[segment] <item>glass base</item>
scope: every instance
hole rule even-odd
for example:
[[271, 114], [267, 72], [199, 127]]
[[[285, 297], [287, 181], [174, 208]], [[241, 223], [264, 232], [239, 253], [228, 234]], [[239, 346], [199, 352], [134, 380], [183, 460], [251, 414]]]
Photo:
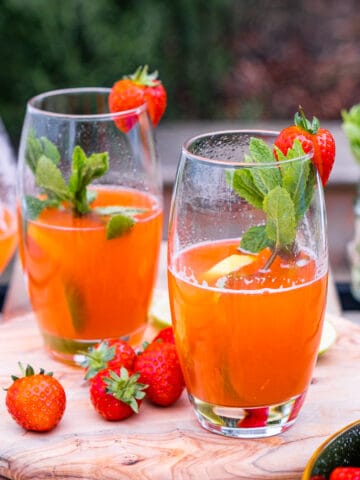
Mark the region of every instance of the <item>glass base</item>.
[[[42, 334], [45, 348], [49, 355], [56, 360], [72, 365], [79, 365], [85, 358], [84, 354], [88, 349], [104, 339], [103, 338], [90, 340], [84, 339], [74, 339], [64, 338], [50, 334], [46, 332], [42, 331]], [[127, 336], [115, 337], [126, 341], [134, 347], [141, 345], [143, 338], [144, 332], [146, 328], [146, 324], [141, 327]]]
[[235, 407], [226, 407], [208, 403], [200, 400], [189, 394], [190, 401], [195, 411], [197, 417], [202, 427], [214, 433], [226, 436], [240, 438], [264, 438], [282, 433], [294, 424], [305, 398], [306, 392], [282, 403], [273, 405], [258, 407], [247, 408]]

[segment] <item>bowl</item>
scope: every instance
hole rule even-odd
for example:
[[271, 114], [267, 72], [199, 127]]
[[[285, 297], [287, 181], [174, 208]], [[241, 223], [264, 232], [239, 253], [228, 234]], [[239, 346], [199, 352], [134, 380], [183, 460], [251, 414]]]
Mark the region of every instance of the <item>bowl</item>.
[[[328, 480], [330, 475], [331, 471], [337, 467], [344, 466], [360, 467], [360, 420], [348, 425], [329, 437], [328, 439], [319, 446], [311, 457], [303, 473], [302, 480], [310, 480], [314, 477], [319, 479], [323, 477], [324, 479]], [[320, 477], [315, 477], [317, 475]]]

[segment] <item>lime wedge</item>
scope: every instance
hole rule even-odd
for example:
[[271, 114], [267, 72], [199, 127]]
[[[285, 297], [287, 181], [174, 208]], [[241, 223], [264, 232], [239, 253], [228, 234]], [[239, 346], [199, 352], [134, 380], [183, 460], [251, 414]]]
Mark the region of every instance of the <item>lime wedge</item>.
[[164, 328], [171, 325], [171, 314], [169, 301], [167, 291], [156, 291], [153, 298], [149, 311], [149, 319], [152, 324], [158, 328]]
[[229, 274], [234, 272], [247, 265], [251, 263], [255, 260], [255, 256], [248, 255], [242, 254], [232, 254], [214, 265], [202, 275], [203, 280], [212, 281]]
[[319, 348], [318, 355], [321, 355], [327, 351], [334, 343], [336, 339], [337, 335], [336, 330], [332, 322], [327, 319], [325, 319], [323, 327], [322, 335]]

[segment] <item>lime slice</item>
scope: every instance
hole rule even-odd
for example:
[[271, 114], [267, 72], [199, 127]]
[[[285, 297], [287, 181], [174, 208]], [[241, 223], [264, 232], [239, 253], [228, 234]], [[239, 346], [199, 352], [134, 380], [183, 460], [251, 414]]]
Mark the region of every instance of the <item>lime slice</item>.
[[236, 271], [245, 266], [251, 263], [255, 260], [254, 256], [242, 254], [232, 254], [214, 265], [202, 275], [203, 280], [212, 281]]
[[166, 291], [157, 291], [154, 295], [150, 308], [149, 313], [149, 319], [152, 324], [158, 328], [164, 328], [171, 325], [171, 314], [169, 302], [168, 295]]
[[318, 354], [321, 355], [327, 351], [334, 343], [336, 339], [337, 335], [336, 330], [332, 322], [327, 319], [325, 319], [323, 327], [322, 335], [319, 348]]

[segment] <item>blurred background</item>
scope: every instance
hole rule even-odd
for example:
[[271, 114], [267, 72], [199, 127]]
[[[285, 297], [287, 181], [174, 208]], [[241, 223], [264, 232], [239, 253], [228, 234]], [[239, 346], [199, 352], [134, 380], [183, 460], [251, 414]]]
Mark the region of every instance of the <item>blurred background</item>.
[[347, 108], [360, 99], [360, 12], [358, 0], [224, 0], [0, 0], [0, 42], [1, 46], [0, 113], [13, 142], [17, 146], [27, 99], [46, 90], [77, 86], [110, 86], [125, 73], [132, 73], [139, 64], [149, 64], [150, 70], [157, 69], [169, 95], [169, 104], [164, 120], [201, 119], [259, 120], [291, 118], [300, 103], [309, 114], [327, 120], [340, 119], [340, 108]]

